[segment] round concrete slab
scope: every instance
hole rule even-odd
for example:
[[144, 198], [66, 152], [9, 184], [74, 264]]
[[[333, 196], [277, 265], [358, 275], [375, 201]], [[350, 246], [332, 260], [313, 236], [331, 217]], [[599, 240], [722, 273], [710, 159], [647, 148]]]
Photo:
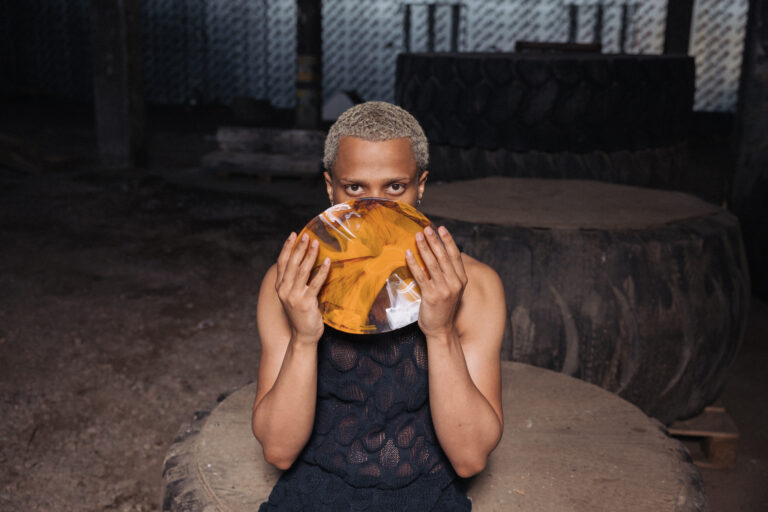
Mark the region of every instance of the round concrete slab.
[[426, 215], [460, 220], [471, 223], [536, 228], [597, 229], [642, 229], [691, 218], [715, 214], [722, 210], [716, 206], [684, 193], [583, 180], [537, 179], [521, 178], [491, 177], [479, 179], [429, 185], [426, 190], [421, 209]]
[[[522, 510], [533, 512], [588, 511], [706, 511], [700, 475], [681, 443], [666, 435], [663, 426], [626, 401], [596, 386], [547, 370], [512, 362], [503, 362], [503, 374], [505, 427], [503, 439], [492, 455], [486, 470], [470, 481], [469, 490], [475, 512]], [[192, 423], [184, 426], [165, 459], [163, 510], [243, 511], [255, 510], [267, 497], [279, 475], [278, 471], [264, 461], [260, 446], [251, 433], [250, 420], [255, 385], [251, 384], [237, 391], [220, 403], [209, 415], [199, 414]]]

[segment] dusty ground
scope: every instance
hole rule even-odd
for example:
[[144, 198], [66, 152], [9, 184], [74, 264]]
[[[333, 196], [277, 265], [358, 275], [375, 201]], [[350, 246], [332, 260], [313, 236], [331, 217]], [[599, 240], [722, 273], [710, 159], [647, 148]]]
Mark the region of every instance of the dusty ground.
[[307, 221], [296, 210], [277, 220], [278, 202], [179, 192], [156, 181], [130, 179], [97, 185], [46, 176], [3, 185], [0, 194], [0, 373], [0, 483], [0, 510], [151, 510], [157, 508], [161, 462], [168, 445], [180, 423], [195, 410], [214, 400], [220, 393], [246, 383], [254, 377], [259, 349], [254, 327], [256, 295], [261, 276], [275, 256], [283, 233]]
[[[235, 193], [171, 184], [209, 148], [211, 127], [198, 124], [187, 130], [153, 132], [152, 166], [145, 170], [110, 174], [92, 168], [93, 142], [89, 116], [79, 111], [61, 122], [16, 111], [17, 118], [6, 117], [0, 130], [35, 139], [51, 151], [66, 151], [84, 156], [83, 162], [66, 170], [33, 175], [0, 170], [0, 510], [90, 511], [101, 510], [158, 510], [160, 498], [160, 474], [163, 457], [179, 425], [198, 409], [213, 403], [218, 395], [254, 379], [258, 357], [255, 312], [257, 285], [288, 231], [300, 227], [327, 203], [320, 188], [294, 183], [268, 185], [234, 182], [222, 184]], [[768, 421], [766, 412], [768, 305], [754, 301], [749, 333], [722, 397], [743, 433], [738, 464], [735, 470], [703, 472], [712, 511], [768, 511]]]

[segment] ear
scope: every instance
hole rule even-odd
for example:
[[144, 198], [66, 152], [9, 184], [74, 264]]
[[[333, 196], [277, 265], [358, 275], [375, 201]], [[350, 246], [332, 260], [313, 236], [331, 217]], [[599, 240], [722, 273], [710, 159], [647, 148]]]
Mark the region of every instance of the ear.
[[334, 203], [333, 192], [333, 180], [331, 174], [327, 171], [323, 172], [327, 192], [329, 199], [332, 204]]
[[425, 170], [421, 174], [418, 180], [417, 191], [417, 197], [420, 201], [423, 195], [429, 172]]

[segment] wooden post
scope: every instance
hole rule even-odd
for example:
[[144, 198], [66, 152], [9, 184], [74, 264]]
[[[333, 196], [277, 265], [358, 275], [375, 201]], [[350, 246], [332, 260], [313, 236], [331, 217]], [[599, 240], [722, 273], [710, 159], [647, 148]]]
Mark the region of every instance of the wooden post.
[[461, 13], [461, 9], [462, 5], [458, 3], [451, 5], [451, 35], [450, 46], [451, 52], [458, 52], [459, 42], [460, 20]]
[[427, 52], [435, 52], [435, 34], [436, 12], [437, 5], [433, 3], [429, 3], [427, 7]]
[[689, 51], [690, 37], [694, 0], [668, 0], [667, 5], [667, 14], [665, 31], [664, 50], [664, 54], [680, 54], [687, 55]]
[[578, 28], [579, 6], [575, 4], [569, 4], [569, 28], [568, 43], [576, 43], [578, 35]]
[[768, 0], [750, 0], [748, 23], [746, 35], [734, 141], [737, 154], [737, 163], [731, 186], [731, 209], [739, 216], [752, 280], [753, 293], [764, 298], [768, 298], [768, 270], [766, 263], [768, 256], [768, 96], [766, 92], [768, 88]]
[[629, 25], [631, 20], [630, 13], [630, 5], [625, 3], [621, 5], [621, 22], [619, 38], [619, 47], [620, 45], [619, 53], [623, 54], [626, 53], [627, 40]]
[[404, 52], [408, 54], [411, 50], [411, 4], [405, 4], [404, 7], [403, 32], [404, 40], [403, 39]]
[[322, 0], [297, 0], [297, 56], [296, 89], [297, 98], [296, 111], [296, 124], [297, 128], [312, 129], [319, 128], [321, 123], [322, 93]]
[[602, 45], [602, 39], [604, 19], [604, 7], [602, 3], [597, 4], [597, 9], [593, 35], [593, 39], [592, 44]]
[[143, 89], [141, 38], [141, 0], [91, 0], [91, 17], [93, 40], [94, 90], [94, 107], [99, 155], [103, 165], [115, 167], [130, 167], [144, 163], [146, 152], [144, 98]]

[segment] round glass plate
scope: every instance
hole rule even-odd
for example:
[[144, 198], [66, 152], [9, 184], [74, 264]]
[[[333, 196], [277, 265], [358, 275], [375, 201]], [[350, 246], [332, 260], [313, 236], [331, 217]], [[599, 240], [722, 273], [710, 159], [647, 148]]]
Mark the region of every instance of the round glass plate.
[[421, 301], [420, 290], [406, 264], [405, 253], [409, 248], [423, 267], [413, 236], [432, 223], [415, 208], [405, 203], [385, 199], [363, 198], [334, 205], [310, 221], [300, 234], [308, 233], [311, 238], [320, 241], [317, 263], [311, 275], [317, 271], [326, 257], [330, 258], [331, 266], [328, 277], [318, 296], [319, 307], [325, 323], [338, 330], [356, 334], [370, 334], [388, 332], [417, 321]]

